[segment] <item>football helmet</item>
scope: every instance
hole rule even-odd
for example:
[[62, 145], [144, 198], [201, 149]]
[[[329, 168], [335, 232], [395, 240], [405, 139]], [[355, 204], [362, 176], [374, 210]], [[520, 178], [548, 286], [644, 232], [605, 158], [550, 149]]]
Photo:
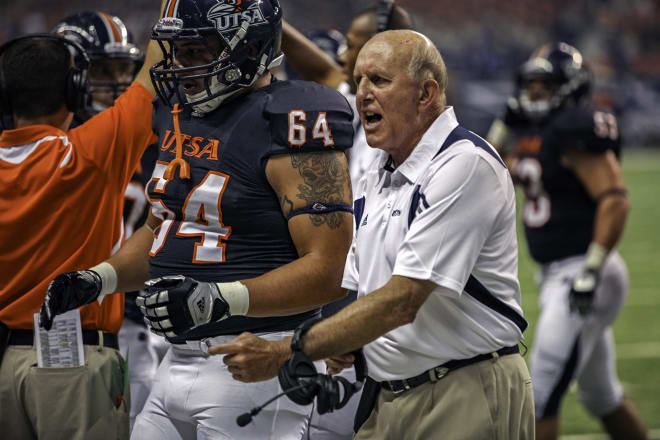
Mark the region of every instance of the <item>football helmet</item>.
[[334, 29], [327, 30], [315, 30], [305, 33], [305, 36], [311, 40], [315, 45], [321, 49], [336, 62], [337, 62], [339, 54], [346, 49], [346, 39], [342, 33]]
[[[174, 96], [183, 105], [192, 106], [194, 116], [201, 116], [214, 110], [226, 99], [250, 86], [268, 70], [280, 64], [283, 57], [280, 49], [282, 32], [281, 27], [282, 11], [278, 0], [168, 0], [164, 15], [153, 28], [152, 39], [158, 41], [165, 58], [150, 69], [152, 81], [159, 97], [166, 104], [172, 108]], [[203, 83], [202, 90], [196, 93], [185, 93], [193, 82], [198, 84]], [[196, 48], [187, 51], [186, 45], [192, 45]], [[205, 51], [203, 55], [198, 52], [199, 48]]]
[[123, 22], [117, 17], [102, 12], [84, 11], [68, 17], [55, 26], [52, 32], [75, 42], [84, 48], [91, 62], [89, 77], [89, 92], [84, 111], [90, 116], [102, 110], [107, 106], [95, 101], [92, 95], [96, 92], [111, 92], [115, 99], [130, 85], [130, 81], [119, 80], [109, 72], [99, 74], [104, 67], [104, 63], [110, 60], [121, 60], [127, 62], [127, 66], [122, 68], [128, 70], [128, 76], [133, 79], [144, 62], [144, 53], [132, 43], [131, 36]]
[[[522, 114], [526, 117], [534, 121], [542, 120], [554, 110], [563, 106], [568, 103], [576, 104], [589, 94], [592, 80], [590, 71], [586, 65], [580, 52], [572, 46], [565, 43], [561, 42], [553, 44], [546, 44], [535, 50], [530, 58], [522, 64], [518, 71], [516, 79], [517, 91], [517, 103]], [[530, 86], [535, 82], [540, 82], [547, 92], [539, 94], [544, 96], [534, 96]]]

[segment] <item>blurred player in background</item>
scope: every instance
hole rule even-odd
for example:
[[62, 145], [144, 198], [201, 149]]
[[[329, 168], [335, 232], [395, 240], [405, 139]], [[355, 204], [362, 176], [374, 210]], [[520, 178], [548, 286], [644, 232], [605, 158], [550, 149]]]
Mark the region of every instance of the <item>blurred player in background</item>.
[[[90, 59], [89, 82], [89, 94], [84, 106], [74, 116], [73, 127], [83, 123], [93, 116], [113, 105], [115, 100], [126, 90], [143, 64], [144, 56], [143, 52], [133, 44], [130, 33], [120, 18], [102, 12], [84, 11], [65, 18], [56, 25], [52, 32], [78, 43], [84, 48]], [[135, 304], [135, 299], [139, 292], [127, 292], [125, 296], [125, 318], [119, 333], [120, 352], [129, 363], [131, 396], [130, 421], [132, 426], [137, 415], [143, 407], [150, 390], [159, 360], [154, 344], [166, 343], [163, 339], [148, 332], [141, 313]], [[149, 206], [144, 189], [150, 179], [158, 154], [158, 145], [152, 144], [144, 153], [135, 173], [126, 188], [123, 217], [124, 221], [124, 235], [127, 240], [145, 221], [148, 213]]]
[[624, 397], [622, 387], [616, 375], [614, 341], [611, 325], [625, 302], [628, 285], [627, 268], [615, 248], [623, 232], [629, 205], [619, 161], [621, 142], [617, 120], [613, 114], [591, 107], [588, 97], [592, 79], [580, 53], [567, 43], [542, 45], [518, 70], [516, 95], [509, 100], [504, 119], [493, 122], [488, 137], [490, 142], [499, 147], [514, 177], [525, 192], [523, 218], [528, 247], [533, 258], [540, 266], [540, 315], [532, 348], [531, 371], [534, 387], [538, 440], [557, 439], [559, 432], [559, 409], [561, 400], [573, 379], [577, 379], [579, 399], [592, 414], [600, 419], [606, 431], [615, 439], [646, 439], [645, 426]]
[[[344, 35], [335, 29], [323, 30], [325, 29], [319, 29], [307, 32], [303, 35], [326, 55], [336, 63], [340, 54], [346, 50], [346, 39]], [[291, 64], [286, 56], [284, 60], [285, 71], [287, 79], [301, 79], [300, 75]], [[301, 78], [304, 79], [311, 79], [309, 78]], [[316, 56], [319, 55], [315, 52]]]
[[237, 384], [220, 358], [208, 358], [205, 349], [208, 344], [222, 343], [247, 330], [278, 340], [309, 318], [319, 315], [318, 307], [342, 296], [340, 282], [352, 232], [350, 180], [344, 150], [352, 145], [352, 112], [345, 99], [333, 89], [309, 82], [274, 81], [269, 70], [280, 63], [281, 9], [277, 0], [172, 0], [166, 3], [164, 17], [156, 24], [152, 37], [160, 42], [165, 59], [151, 69], [152, 79], [161, 99], [155, 104], [154, 129], [160, 137], [159, 157], [147, 188], [152, 211], [144, 226], [88, 280], [89, 270], [66, 275], [73, 281], [50, 293], [51, 299], [74, 294], [90, 299], [104, 293], [139, 288], [149, 277], [149, 295], [138, 299], [154, 331], [167, 336], [173, 344], [158, 370], [152, 392], [133, 429], [133, 439], [225, 438], [299, 439], [306, 430], [310, 409], [286, 401], [262, 411], [262, 416], [243, 429], [236, 426], [236, 416], [280, 390], [277, 380], [257, 385]]

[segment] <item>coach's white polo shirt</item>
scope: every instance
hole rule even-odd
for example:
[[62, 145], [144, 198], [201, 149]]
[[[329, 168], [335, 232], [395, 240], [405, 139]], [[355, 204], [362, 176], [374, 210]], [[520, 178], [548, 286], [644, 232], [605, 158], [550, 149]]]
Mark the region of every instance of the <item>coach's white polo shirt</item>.
[[407, 160], [394, 170], [387, 154], [381, 151], [355, 190], [355, 215], [357, 228], [347, 260], [342, 286], [350, 290], [357, 290], [360, 297], [383, 286], [394, 275], [433, 281], [437, 286], [420, 309], [413, 323], [397, 328], [364, 347], [371, 378], [379, 381], [408, 378], [450, 360], [469, 358], [517, 344], [527, 324], [522, 316], [520, 289], [517, 277], [517, 242], [515, 224], [515, 198], [511, 177], [498, 155], [484, 140], [459, 126], [450, 106], [433, 123]]

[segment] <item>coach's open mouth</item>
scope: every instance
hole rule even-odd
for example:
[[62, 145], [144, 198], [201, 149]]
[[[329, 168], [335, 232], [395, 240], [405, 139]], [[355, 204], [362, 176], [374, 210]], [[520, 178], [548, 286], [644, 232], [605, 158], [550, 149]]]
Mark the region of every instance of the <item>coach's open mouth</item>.
[[364, 122], [365, 120], [364, 128], [366, 129], [375, 127], [382, 119], [382, 115], [374, 112], [364, 112]]

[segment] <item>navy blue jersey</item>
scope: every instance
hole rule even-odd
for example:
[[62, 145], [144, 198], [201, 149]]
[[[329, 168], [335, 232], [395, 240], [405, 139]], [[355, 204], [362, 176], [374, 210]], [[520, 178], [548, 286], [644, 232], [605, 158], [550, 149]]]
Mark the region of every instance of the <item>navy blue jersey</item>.
[[585, 253], [592, 238], [596, 207], [596, 201], [592, 199], [579, 179], [570, 169], [562, 166], [561, 155], [569, 149], [577, 149], [597, 154], [611, 150], [619, 157], [621, 143], [615, 118], [612, 114], [587, 107], [574, 107], [561, 110], [540, 126], [512, 126], [516, 139], [516, 153], [519, 158], [514, 172], [524, 188], [525, 198], [523, 217], [528, 247], [535, 262], [546, 263], [570, 256]]
[[[150, 207], [145, 193], [145, 189], [147, 184], [151, 178], [158, 155], [159, 149], [157, 144], [153, 144], [148, 147], [143, 154], [140, 162], [125, 191], [123, 216], [124, 222], [124, 235], [127, 240], [133, 233], [133, 232], [143, 225], [147, 217]], [[126, 292], [125, 299], [125, 317], [139, 324], [145, 325], [142, 313], [134, 302], [139, 292]]]
[[[203, 118], [193, 117], [188, 109], [180, 113], [179, 120], [183, 141], [183, 157], [190, 165], [191, 179], [182, 179], [177, 171], [176, 177], [168, 182], [163, 176], [168, 164], [175, 156], [176, 141], [170, 109], [159, 103], [154, 104], [154, 131], [159, 137], [160, 151], [152, 179], [146, 187], [154, 213], [164, 219], [150, 253], [150, 278], [180, 274], [202, 281], [228, 282], [256, 277], [299, 258], [277, 197], [264, 174], [270, 156], [295, 152], [312, 152], [341, 151], [351, 146], [353, 134], [351, 109], [343, 96], [331, 88], [304, 81], [275, 81], [269, 85], [227, 102]], [[317, 315], [318, 310], [291, 316], [262, 318], [234, 317], [198, 328], [175, 341], [251, 331], [275, 331], [292, 329], [309, 317]]]

